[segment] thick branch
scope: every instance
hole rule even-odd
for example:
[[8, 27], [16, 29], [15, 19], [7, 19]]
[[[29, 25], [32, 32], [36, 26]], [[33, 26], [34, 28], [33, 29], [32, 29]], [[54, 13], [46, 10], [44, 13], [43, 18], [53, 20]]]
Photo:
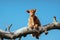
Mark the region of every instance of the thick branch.
[[[22, 36], [26, 37], [26, 35], [34, 33], [37, 33], [38, 31], [38, 30], [34, 29], [32, 31], [32, 29], [28, 27], [24, 27], [24, 28], [19, 29], [13, 32], [8, 31], [8, 32], [0, 29], [0, 38], [3, 39], [4, 38], [9, 39], [13, 39], [20, 38], [19, 40], [21, 39]], [[49, 30], [58, 29], [60, 29], [60, 23], [56, 21], [56, 17], [54, 15], [54, 22], [49, 24], [45, 25], [39, 27], [39, 30], [40, 36], [43, 32], [44, 33], [47, 34]], [[10, 26], [9, 29], [10, 31]], [[12, 26], [12, 25], [11, 24], [11, 26]]]
[[[37, 30], [33, 29], [33, 30], [27, 27], [23, 27], [25, 28], [22, 28], [13, 32], [14, 33], [7, 32], [3, 30], [0, 29], [0, 36], [1, 38], [5, 38], [8, 39], [8, 38], [12, 39], [13, 37], [13, 39], [24, 36], [29, 35], [27, 34], [37, 33]], [[41, 34], [46, 31], [48, 31], [54, 29], [60, 29], [60, 23], [56, 22], [57, 23], [53, 23], [49, 24], [39, 27], [39, 30], [40, 34]]]

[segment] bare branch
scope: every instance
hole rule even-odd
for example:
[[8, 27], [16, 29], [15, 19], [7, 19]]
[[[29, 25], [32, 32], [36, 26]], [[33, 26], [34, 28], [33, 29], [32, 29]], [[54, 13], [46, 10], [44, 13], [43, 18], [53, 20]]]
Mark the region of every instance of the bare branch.
[[[21, 38], [18, 40], [22, 40], [21, 39], [22, 36], [26, 37], [26, 35], [34, 33], [37, 33], [38, 31], [38, 30], [34, 29], [32, 31], [32, 29], [28, 27], [25, 27], [21, 28], [13, 32], [8, 32], [0, 29], [0, 38], [12, 39]], [[45, 25], [44, 25], [40, 27], [39, 27], [39, 32], [41, 36], [42, 33], [46, 33], [44, 34], [48, 33], [49, 30], [58, 29], [60, 29], [60, 23], [56, 21], [56, 17], [54, 17], [55, 22]]]
[[[27, 27], [26, 27], [19, 29], [15, 31], [13, 33], [11, 32], [12, 33], [8, 32], [5, 31], [0, 29], [0, 36], [2, 36], [4, 38], [16, 38], [20, 37], [25, 36], [28, 34], [37, 33], [37, 30], [33, 29], [33, 30]], [[60, 29], [60, 23], [57, 22], [56, 24], [53, 23], [39, 27], [39, 30], [40, 34], [44, 32], [46, 31], [44, 30], [48, 31], [54, 29]]]
[[4, 30], [10, 32], [10, 30], [12, 26], [12, 24], [11, 24]]

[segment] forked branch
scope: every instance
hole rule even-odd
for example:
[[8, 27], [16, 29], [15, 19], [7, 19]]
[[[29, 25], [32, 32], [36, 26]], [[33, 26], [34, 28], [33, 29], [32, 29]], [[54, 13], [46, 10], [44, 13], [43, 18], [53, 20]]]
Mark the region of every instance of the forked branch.
[[[19, 29], [13, 32], [8, 32], [0, 29], [0, 38], [13, 39], [20, 38], [23, 36], [26, 37], [26, 35], [34, 33], [37, 33], [37, 30], [35, 29], [32, 30], [32, 29], [28, 27], [24, 27], [24, 28]], [[44, 25], [40, 27], [39, 28], [40, 36], [43, 32], [44, 33], [46, 34], [49, 30], [56, 29], [60, 29], [60, 22], [58, 22], [56, 21], [56, 17], [54, 15], [54, 22], [46, 25]], [[21, 39], [19, 39], [19, 40], [20, 40]]]

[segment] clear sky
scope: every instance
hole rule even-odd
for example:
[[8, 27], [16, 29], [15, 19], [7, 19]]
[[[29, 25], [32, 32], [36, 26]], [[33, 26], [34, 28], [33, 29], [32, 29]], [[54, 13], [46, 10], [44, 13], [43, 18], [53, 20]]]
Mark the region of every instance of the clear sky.
[[[56, 16], [59, 23], [60, 21], [60, 0], [0, 0], [0, 29], [6, 30], [5, 29], [8, 25], [13, 24], [12, 28], [11, 26], [11, 31], [14, 31], [20, 28], [22, 28], [26, 26], [27, 26], [28, 22], [29, 15], [26, 11], [26, 10], [33, 9], [37, 9], [37, 10], [36, 14], [41, 22], [42, 25], [46, 25], [46, 24], [54, 22], [53, 21], [53, 16]], [[60, 30], [52, 30], [54, 31], [49, 31], [49, 33], [50, 34], [46, 35], [44, 33], [39, 37], [40, 39], [38, 40], [60, 40]], [[29, 40], [37, 40], [30, 35], [26, 35], [28, 36], [24, 38], [23, 36], [22, 39], [22, 40], [26, 40], [24, 39]]]

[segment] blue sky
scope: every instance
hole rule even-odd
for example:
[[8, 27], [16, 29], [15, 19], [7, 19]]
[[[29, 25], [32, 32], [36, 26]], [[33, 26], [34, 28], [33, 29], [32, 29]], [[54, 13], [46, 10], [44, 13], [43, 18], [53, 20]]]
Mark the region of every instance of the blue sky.
[[[20, 28], [22, 28], [26, 26], [27, 26], [28, 22], [29, 15], [26, 11], [26, 10], [33, 9], [37, 9], [37, 10], [36, 14], [41, 22], [42, 25], [46, 25], [46, 24], [54, 22], [53, 21], [53, 16], [56, 16], [58, 21], [60, 22], [60, 0], [0, 0], [0, 29], [6, 30], [5, 29], [8, 25], [13, 24], [12, 28], [11, 26], [11, 31], [14, 31]], [[60, 40], [60, 30], [52, 30], [54, 31], [49, 31], [49, 34], [46, 36], [44, 33], [41, 35], [39, 40]], [[24, 39], [29, 40], [37, 40], [34, 38], [30, 36], [32, 35], [28, 35], [28, 36], [24, 38], [23, 36], [22, 39], [22, 40], [26, 40]]]

